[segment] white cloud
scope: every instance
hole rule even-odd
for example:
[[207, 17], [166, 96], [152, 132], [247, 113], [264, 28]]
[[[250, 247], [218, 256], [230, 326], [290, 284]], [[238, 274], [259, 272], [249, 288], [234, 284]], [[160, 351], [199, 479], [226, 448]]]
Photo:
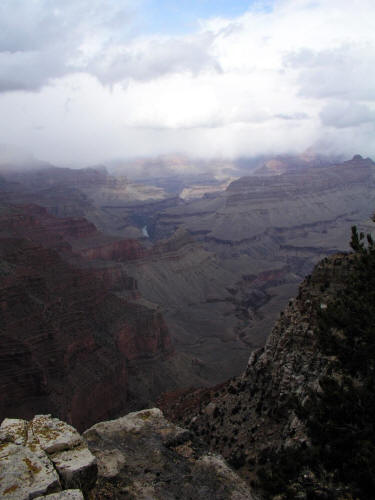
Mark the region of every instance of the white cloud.
[[375, 111], [365, 105], [352, 102], [343, 102], [340, 101], [336, 102], [330, 102], [321, 111], [320, 116], [323, 124], [331, 127], [340, 128], [357, 127], [364, 124], [375, 124]]
[[211, 70], [217, 72], [222, 72], [219, 63], [210, 54], [210, 49], [214, 39], [212, 34], [205, 32], [192, 37], [179, 37], [155, 36], [151, 38], [144, 38], [138, 39], [126, 45], [114, 46], [101, 51], [96, 56], [87, 66], [87, 70], [98, 77], [104, 83], [113, 83], [129, 79], [140, 80], [151, 80], [167, 74], [179, 74], [187, 72], [196, 75], [203, 71]]
[[[68, 162], [74, 161], [89, 162], [122, 156], [165, 153], [179, 151], [207, 156], [269, 153], [300, 151], [312, 145], [327, 150], [375, 155], [374, 131], [375, 87], [375, 3], [371, 0], [277, 0], [272, 10], [253, 10], [233, 20], [218, 18], [200, 21], [200, 31], [183, 36], [155, 35], [133, 36], [131, 22], [135, 3], [125, 2], [126, 8], [119, 10], [117, 1], [91, 0], [39, 0], [3, 0], [0, 15], [8, 12], [9, 30], [5, 34], [0, 30], [0, 90], [25, 90], [0, 94], [0, 127], [3, 132], [0, 142], [11, 142], [31, 147], [36, 155], [55, 161]], [[17, 3], [29, 17], [12, 20], [8, 10]], [[39, 89], [38, 94], [24, 91]]]
[[101, 50], [110, 43], [120, 43], [129, 31], [133, 13], [133, 0], [121, 1], [109, 0], [2, 0], [0, 4], [0, 91], [25, 90], [38, 90], [52, 79], [84, 68], [86, 47], [92, 45], [93, 40], [97, 40]]
[[299, 86], [299, 92], [301, 96], [317, 98], [338, 98], [365, 100], [375, 100], [375, 73], [374, 69], [375, 59], [375, 37], [363, 44], [355, 43], [351, 45], [346, 42], [342, 45], [320, 51], [314, 51], [310, 49], [303, 49], [296, 53], [291, 54], [284, 59], [289, 69], [295, 69]]

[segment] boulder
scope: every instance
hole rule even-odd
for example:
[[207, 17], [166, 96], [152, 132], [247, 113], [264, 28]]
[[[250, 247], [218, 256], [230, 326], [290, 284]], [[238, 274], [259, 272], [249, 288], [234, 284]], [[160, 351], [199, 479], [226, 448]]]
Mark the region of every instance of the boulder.
[[72, 449], [62, 451], [54, 454], [50, 457], [55, 467], [59, 474], [62, 484], [64, 488], [75, 488], [79, 487], [88, 492], [95, 484], [97, 476], [97, 468], [96, 459], [84, 443], [80, 446]]
[[30, 447], [8, 442], [0, 444], [0, 497], [9, 500], [28, 500], [44, 494], [55, 492], [61, 490], [61, 486], [58, 474], [45, 452], [39, 447]]
[[0, 429], [0, 442], [11, 442], [15, 444], [25, 444], [27, 439], [28, 423], [26, 420], [18, 419], [13, 419], [7, 418], [3, 420]]
[[61, 491], [66, 488], [80, 488], [87, 493], [95, 484], [97, 476], [97, 470], [96, 459], [89, 450], [86, 443], [80, 434], [71, 426], [49, 415], [38, 415], [30, 422], [19, 419], [5, 419], [0, 426], [0, 497], [9, 500], [28, 500], [36, 498], [69, 499], [83, 499], [82, 493], [78, 490]]
[[188, 431], [169, 422], [158, 408], [131, 413], [118, 419], [97, 424], [90, 428], [83, 434], [91, 450], [98, 460], [98, 480], [89, 497], [96, 500], [104, 498], [131, 498], [135, 500], [142, 500], [160, 498], [172, 500], [205, 498], [219, 500], [249, 500], [253, 498], [250, 489], [244, 482], [225, 462], [222, 457], [205, 453], [201, 443]]
[[71, 426], [56, 418], [52, 418], [51, 415], [36, 415], [32, 421], [31, 424], [32, 433], [36, 436], [41, 448], [49, 454], [64, 450], [69, 450], [83, 444], [83, 440], [79, 433]]

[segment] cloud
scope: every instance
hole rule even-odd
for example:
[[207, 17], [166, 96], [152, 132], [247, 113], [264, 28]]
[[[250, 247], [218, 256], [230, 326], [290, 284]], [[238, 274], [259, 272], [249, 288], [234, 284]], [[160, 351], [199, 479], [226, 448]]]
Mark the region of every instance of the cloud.
[[282, 120], [288, 120], [286, 121], [293, 120], [304, 120], [309, 119], [309, 115], [307, 113], [303, 112], [297, 112], [288, 114], [284, 113], [276, 114], [274, 117], [274, 118], [278, 118]]
[[96, 56], [87, 66], [87, 70], [98, 77], [104, 83], [113, 83], [129, 79], [144, 80], [150, 80], [168, 74], [189, 72], [196, 76], [202, 71], [212, 70], [216, 72], [221, 72], [220, 65], [210, 53], [210, 49], [214, 39], [213, 35], [206, 32], [194, 37], [176, 37], [156, 36], [152, 38], [143, 38], [127, 45], [113, 47], [104, 51]]
[[304, 97], [311, 97], [321, 99], [333, 97], [352, 99], [371, 100], [375, 99], [375, 43], [368, 41], [367, 43], [351, 45], [347, 43], [327, 50], [317, 51], [310, 49], [302, 49], [298, 52], [289, 54], [285, 59], [286, 68], [297, 70], [297, 79], [299, 87], [299, 94]]
[[375, 156], [374, 129], [375, 92], [375, 4], [373, 0], [276, 0], [266, 8], [251, 9], [236, 18], [214, 17], [200, 20], [198, 27], [187, 34], [142, 32], [139, 21], [148, 1], [124, 0], [1, 0], [0, 5], [0, 141], [25, 146], [33, 150], [36, 156], [62, 163], [103, 161], [107, 158], [180, 151], [205, 156], [230, 156], [302, 151], [312, 145], [327, 151]]
[[132, 18], [132, 5], [130, 0], [119, 2], [115, 0], [3, 0], [0, 4], [0, 91], [37, 90], [49, 83], [51, 79], [60, 77], [66, 74], [84, 70], [88, 51], [96, 43], [102, 48], [111, 41], [122, 41]]
[[172, 37], [162, 36], [130, 38], [135, 11], [130, 0], [119, 2], [115, 0], [39, 0], [4, 0], [0, 5], [0, 92], [24, 90], [38, 90], [55, 79], [68, 74], [86, 72], [99, 78], [105, 85], [130, 79], [145, 80], [152, 79], [164, 74], [188, 71], [195, 75], [203, 70], [220, 71], [220, 65], [210, 53], [213, 36], [207, 32], [191, 37]]
[[372, 123], [375, 127], [375, 111], [365, 105], [352, 102], [342, 102], [333, 102], [326, 105], [321, 111], [320, 116], [322, 123], [327, 126], [338, 128], [356, 127], [365, 124]]
[[17, 52], [13, 53], [7, 52], [0, 52], [0, 92], [15, 91], [23, 90], [27, 91], [40, 89], [52, 76], [56, 78], [66, 73], [66, 65], [64, 60], [61, 55], [47, 48], [46, 50], [38, 52]]

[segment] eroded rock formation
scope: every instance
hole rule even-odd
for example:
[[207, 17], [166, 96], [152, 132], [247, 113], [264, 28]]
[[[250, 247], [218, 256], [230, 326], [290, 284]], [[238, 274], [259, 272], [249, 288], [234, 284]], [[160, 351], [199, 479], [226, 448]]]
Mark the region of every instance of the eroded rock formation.
[[[136, 284], [116, 263], [107, 262], [97, 265], [80, 257], [75, 250], [84, 241], [86, 246], [93, 236], [100, 241], [104, 239], [88, 221], [56, 219], [37, 207], [3, 206], [0, 224], [0, 271], [1, 275], [0, 296], [0, 337], [1, 349], [0, 378], [3, 389], [0, 395], [1, 416], [9, 415], [27, 418], [38, 412], [52, 412], [80, 428], [115, 415], [126, 408], [129, 400], [129, 371], [134, 372], [138, 362], [157, 360], [167, 357], [172, 352], [171, 339], [161, 313], [143, 305], [131, 303], [125, 297], [137, 295]], [[136, 405], [137, 395], [135, 390], [131, 395], [132, 404]]]

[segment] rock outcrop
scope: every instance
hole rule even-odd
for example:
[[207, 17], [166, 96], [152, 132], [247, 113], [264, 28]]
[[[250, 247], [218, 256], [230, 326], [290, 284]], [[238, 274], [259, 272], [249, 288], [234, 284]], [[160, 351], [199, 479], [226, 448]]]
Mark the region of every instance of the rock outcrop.
[[94, 487], [97, 477], [97, 466], [96, 459], [87, 446], [86, 442], [74, 428], [59, 420], [47, 415], [37, 415], [30, 422], [16, 419], [5, 419], [2, 423], [0, 429], [0, 497], [12, 500], [25, 500], [47, 498], [51, 500], [76, 499], [83, 499], [82, 492], [86, 494]]
[[[256, 480], [259, 469], [269, 460], [270, 453], [287, 450], [292, 458], [294, 449], [302, 449], [311, 442], [304, 422], [297, 416], [296, 408], [305, 404], [312, 391], [319, 391], [321, 381], [332, 367], [332, 357], [322, 352], [321, 341], [318, 336], [318, 323], [319, 311], [325, 310], [332, 299], [341, 293], [347, 285], [352, 267], [353, 257], [346, 255], [336, 255], [321, 262], [302, 284], [297, 298], [290, 301], [274, 327], [265, 347], [252, 353], [247, 367], [242, 375], [214, 388], [189, 391], [166, 395], [158, 403], [169, 418], [189, 428], [204, 440], [212, 451], [220, 452], [249, 482]], [[308, 489], [317, 493], [312, 498], [329, 498], [334, 489], [325, 488], [306, 466], [304, 474], [300, 473], [299, 482], [290, 489], [290, 496], [280, 496], [275, 498], [308, 498], [302, 493]], [[295, 468], [303, 467], [295, 463]]]
[[170, 500], [193, 500], [201, 498], [216, 500], [251, 500], [253, 496], [248, 486], [226, 463], [219, 455], [206, 452], [201, 444], [190, 432], [167, 421], [159, 409], [154, 408], [126, 415], [116, 420], [100, 422], [84, 432], [83, 436], [67, 424], [48, 415], [37, 415], [31, 422], [13, 419], [5, 419], [0, 428], [0, 497], [12, 500], [48, 499], [53, 500], [82, 500], [86, 498], [101, 500], [119, 498], [129, 498], [135, 500], [157, 499]]
[[206, 452], [189, 431], [172, 424], [166, 420], [159, 409], [155, 408], [135, 413], [131, 413], [116, 420], [98, 423], [86, 431], [84, 436], [98, 463], [98, 482], [91, 494], [94, 499], [128, 498], [143, 500], [150, 498], [169, 500], [182, 499], [186, 500], [204, 498], [215, 500], [249, 500], [253, 498], [249, 488], [228, 466], [220, 456]]

